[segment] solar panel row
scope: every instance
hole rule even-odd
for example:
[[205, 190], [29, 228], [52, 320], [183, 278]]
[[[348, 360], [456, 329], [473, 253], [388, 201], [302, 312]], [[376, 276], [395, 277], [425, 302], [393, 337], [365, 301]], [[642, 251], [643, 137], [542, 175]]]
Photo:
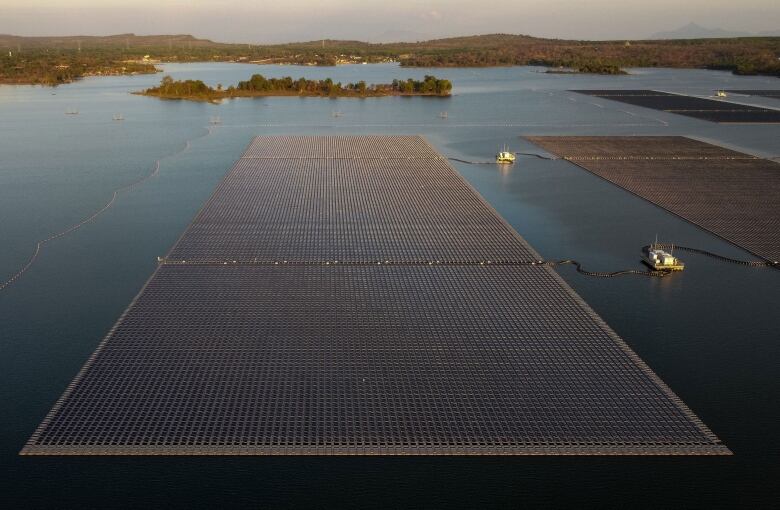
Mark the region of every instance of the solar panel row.
[[720, 123], [780, 123], [780, 110], [740, 104], [718, 99], [712, 99], [674, 94], [650, 90], [573, 90], [572, 92], [603, 98], [637, 106], [668, 112]]

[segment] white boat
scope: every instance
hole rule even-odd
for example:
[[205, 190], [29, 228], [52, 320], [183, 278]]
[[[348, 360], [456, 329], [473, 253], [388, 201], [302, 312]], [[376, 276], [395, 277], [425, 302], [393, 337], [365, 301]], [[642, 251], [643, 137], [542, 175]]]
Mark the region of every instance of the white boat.
[[655, 270], [680, 271], [684, 270], [685, 264], [673, 255], [673, 247], [670, 252], [666, 252], [657, 241], [643, 248], [643, 262]]
[[500, 164], [513, 164], [516, 159], [515, 153], [508, 151], [506, 147], [504, 147], [503, 150], [496, 155], [496, 162]]
[[119, 114], [115, 114], [112, 118], [112, 120], [117, 121], [123, 121], [124, 119], [123, 115], [120, 112]]
[[723, 97], [723, 98], [727, 97], [727, 94], [725, 90], [717, 90], [716, 92], [716, 96], [719, 97]]

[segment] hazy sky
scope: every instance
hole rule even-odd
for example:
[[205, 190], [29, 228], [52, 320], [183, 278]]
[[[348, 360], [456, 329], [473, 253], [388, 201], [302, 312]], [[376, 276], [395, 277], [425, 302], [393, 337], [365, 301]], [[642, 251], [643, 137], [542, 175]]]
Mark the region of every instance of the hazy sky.
[[311, 40], [323, 38], [382, 40], [396, 36], [425, 38], [498, 32], [527, 34], [546, 37], [599, 39], [604, 38], [642, 38], [658, 31], [674, 29], [692, 21], [705, 26], [738, 31], [756, 32], [780, 29], [780, 0], [421, 0], [270, 0], [0, 0], [0, 32], [21, 35], [102, 35], [131, 32], [139, 34], [190, 33], [196, 36], [229, 42], [273, 42]]

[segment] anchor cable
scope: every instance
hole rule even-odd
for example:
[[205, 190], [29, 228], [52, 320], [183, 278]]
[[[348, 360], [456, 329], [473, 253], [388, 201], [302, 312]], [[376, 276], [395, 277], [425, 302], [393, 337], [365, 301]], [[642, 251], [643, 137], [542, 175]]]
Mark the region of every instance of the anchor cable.
[[186, 141], [183, 147], [167, 155], [155, 160], [151, 172], [143, 176], [138, 179], [113, 190], [111, 197], [105, 205], [79, 222], [70, 226], [65, 229], [37, 242], [33, 253], [26, 263], [20, 268], [9, 278], [0, 284], [0, 291], [2, 291], [22, 276], [36, 261], [44, 245], [69, 234], [89, 223], [93, 221], [106, 211], [112, 207], [120, 194], [129, 191], [159, 174], [161, 162], [166, 159], [171, 158], [189, 150], [193, 141], [209, 136], [213, 131], [211, 125], [205, 134], [193, 138]]

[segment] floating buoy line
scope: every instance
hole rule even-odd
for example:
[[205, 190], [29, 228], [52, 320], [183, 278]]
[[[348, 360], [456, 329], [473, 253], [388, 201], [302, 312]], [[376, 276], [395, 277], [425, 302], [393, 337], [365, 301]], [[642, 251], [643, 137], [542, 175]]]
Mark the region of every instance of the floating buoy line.
[[205, 128], [207, 132], [194, 138], [187, 140], [181, 148], [171, 153], [156, 160], [152, 166], [152, 170], [147, 174], [134, 181], [113, 190], [110, 198], [105, 205], [79, 222], [51, 235], [44, 239], [37, 241], [33, 253], [26, 263], [9, 278], [0, 284], [0, 291], [2, 291], [18, 279], [31, 268], [36, 261], [43, 247], [49, 243], [65, 236], [92, 222], [102, 214], [113, 206], [120, 194], [131, 190], [159, 174], [161, 163], [162, 161], [176, 156], [190, 149], [192, 142], [210, 135], [213, 131], [213, 125]]
[[684, 251], [701, 255], [716, 259], [725, 262], [752, 267], [771, 267], [780, 269], [780, 261], [755, 260], [747, 261], [728, 257], [704, 250], [695, 248], [669, 244], [661, 243], [656, 243], [656, 246], [663, 249], [672, 249], [680, 251]]
[[[662, 278], [675, 273], [670, 269], [647, 269], [643, 270], [635, 269], [628, 269], [610, 272], [604, 271], [591, 271], [583, 268], [581, 263], [573, 259], [557, 260], [496, 261], [488, 260], [473, 262], [439, 260], [419, 261], [370, 260], [350, 261], [331, 260], [327, 261], [315, 261], [263, 260], [256, 259], [251, 262], [241, 261], [242, 266], [255, 264], [262, 265], [307, 266], [363, 266], [369, 263], [384, 266], [418, 266], [422, 265], [435, 266], [491, 266], [514, 267], [542, 266], [551, 267], [570, 265], [574, 266], [577, 272], [586, 276], [604, 278], [608, 278], [631, 275], [655, 278]], [[772, 267], [780, 269], [780, 262], [773, 262], [757, 260], [751, 261], [730, 258], [701, 249], [662, 243], [656, 243], [643, 247], [643, 251], [650, 247], [685, 251], [714, 258], [721, 261], [751, 267]], [[158, 263], [166, 265], [202, 265], [207, 266], [234, 265], [240, 263], [235, 260], [214, 260], [199, 262], [158, 257]]]
[[[585, 270], [579, 262], [575, 260], [570, 260], [548, 261], [540, 260], [530, 265], [556, 266], [567, 265], [574, 265], [578, 273], [588, 276], [595, 277], [608, 278], [627, 275], [636, 275], [650, 277], [662, 278], [670, 275], [675, 272], [667, 269], [659, 270], [624, 270], [612, 272], [601, 272]], [[735, 259], [704, 250], [695, 248], [676, 245], [660, 243], [653, 245], [658, 248], [667, 249], [673, 248], [675, 250], [684, 251], [701, 255], [716, 259], [720, 261], [754, 268], [767, 267], [780, 269], [780, 261], [776, 261], [754, 260], [750, 261]], [[643, 250], [649, 247], [645, 246]]]

